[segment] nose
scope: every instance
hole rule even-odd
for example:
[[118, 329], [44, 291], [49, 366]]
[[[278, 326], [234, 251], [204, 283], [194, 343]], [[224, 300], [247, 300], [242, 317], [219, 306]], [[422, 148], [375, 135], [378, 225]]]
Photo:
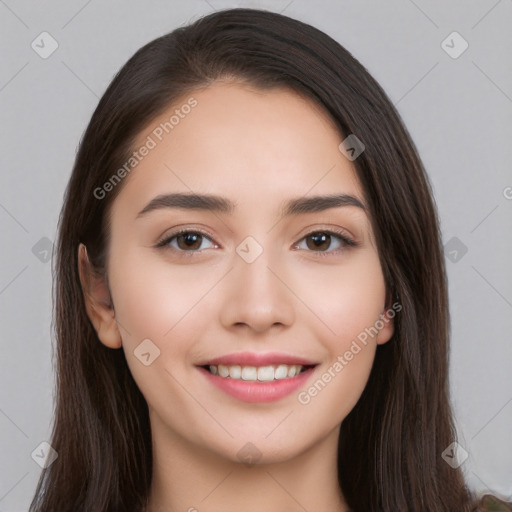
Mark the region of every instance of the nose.
[[270, 261], [265, 251], [254, 261], [249, 263], [236, 254], [234, 261], [234, 267], [226, 278], [223, 301], [220, 314], [223, 326], [228, 329], [244, 328], [260, 333], [273, 328], [291, 326], [295, 319], [295, 309], [294, 298], [286, 272], [282, 272], [275, 261]]

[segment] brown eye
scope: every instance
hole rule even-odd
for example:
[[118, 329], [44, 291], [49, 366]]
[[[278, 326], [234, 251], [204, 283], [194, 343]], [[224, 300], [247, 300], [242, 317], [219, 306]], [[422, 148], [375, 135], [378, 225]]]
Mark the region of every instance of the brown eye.
[[[187, 252], [191, 253], [198, 252], [201, 250], [213, 247], [211, 240], [206, 234], [200, 232], [188, 230], [182, 230], [167, 237], [157, 244], [157, 247], [167, 248], [179, 252]], [[209, 242], [211, 246], [201, 247], [205, 241]]]
[[187, 232], [189, 233], [181, 234], [175, 237], [177, 242], [178, 247], [183, 250], [197, 249], [201, 246], [202, 236], [201, 234], [192, 232]]
[[[327, 233], [320, 232], [306, 236], [307, 244], [308, 248], [312, 250], [324, 250], [328, 249], [331, 243], [331, 236]], [[313, 243], [309, 243], [310, 240]]]
[[[305, 249], [310, 252], [314, 252], [321, 256], [335, 254], [349, 248], [358, 246], [359, 244], [344, 234], [327, 230], [325, 231], [318, 231], [312, 232], [305, 236], [296, 247], [301, 249]], [[301, 246], [305, 240], [306, 247], [301, 247]]]

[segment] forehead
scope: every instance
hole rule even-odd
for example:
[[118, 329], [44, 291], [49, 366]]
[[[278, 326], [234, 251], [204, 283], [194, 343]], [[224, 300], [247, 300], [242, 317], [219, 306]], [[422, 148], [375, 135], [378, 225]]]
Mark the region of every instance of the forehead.
[[247, 84], [224, 82], [217, 82], [207, 87], [191, 91], [159, 115], [141, 131], [133, 147], [134, 152], [143, 146], [152, 147], [131, 170], [115, 203], [120, 203], [124, 208], [139, 209], [156, 195], [177, 191], [210, 193], [230, 197], [238, 204], [251, 203], [261, 207], [270, 201], [282, 203], [283, 198], [340, 192], [355, 195], [363, 200], [363, 193], [352, 163], [338, 150], [342, 137], [329, 115], [312, 100], [287, 89], [261, 90]]

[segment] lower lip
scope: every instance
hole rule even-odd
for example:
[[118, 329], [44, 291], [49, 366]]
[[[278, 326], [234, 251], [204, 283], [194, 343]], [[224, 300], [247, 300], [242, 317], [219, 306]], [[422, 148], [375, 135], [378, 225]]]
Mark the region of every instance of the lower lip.
[[308, 380], [313, 373], [314, 367], [308, 369], [295, 377], [270, 381], [247, 381], [214, 375], [207, 370], [201, 367], [197, 367], [202, 374], [214, 385], [229, 395], [245, 402], [255, 403], [274, 402], [294, 392]]

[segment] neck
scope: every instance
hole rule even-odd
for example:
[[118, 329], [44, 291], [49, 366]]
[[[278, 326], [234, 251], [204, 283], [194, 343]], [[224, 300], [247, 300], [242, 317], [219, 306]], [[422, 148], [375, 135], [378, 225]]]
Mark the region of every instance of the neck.
[[227, 458], [198, 446], [180, 436], [163, 428], [155, 428], [156, 418], [152, 418], [153, 450], [153, 475], [148, 504], [146, 512], [172, 512], [176, 511], [197, 512], [225, 512], [229, 510], [242, 510], [246, 512], [277, 511], [297, 512], [316, 511], [349, 512], [339, 487], [337, 472], [337, 451], [339, 426], [319, 442], [296, 456], [284, 461], [266, 464], [247, 464]]

